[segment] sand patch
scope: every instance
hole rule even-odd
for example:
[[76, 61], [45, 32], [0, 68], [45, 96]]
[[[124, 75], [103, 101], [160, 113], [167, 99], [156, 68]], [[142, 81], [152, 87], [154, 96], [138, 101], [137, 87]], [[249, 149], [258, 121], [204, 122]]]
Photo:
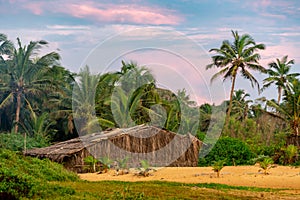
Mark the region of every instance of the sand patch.
[[85, 180], [92, 181], [112, 180], [125, 181], [149, 181], [156, 180], [177, 182], [190, 183], [218, 183], [236, 186], [247, 186], [269, 188], [282, 188], [295, 189], [294, 192], [296, 193], [300, 193], [300, 168], [289, 167], [283, 166], [278, 166], [269, 170], [270, 174], [266, 175], [259, 171], [261, 169], [257, 166], [228, 166], [223, 168], [220, 178], [217, 178], [211, 167], [173, 167], [157, 168], [157, 171], [152, 173], [151, 172], [152, 176], [146, 177], [141, 177], [134, 175], [134, 170], [131, 170], [130, 174], [116, 176], [114, 171], [105, 174], [89, 173], [83, 174], [79, 174], [80, 178]]

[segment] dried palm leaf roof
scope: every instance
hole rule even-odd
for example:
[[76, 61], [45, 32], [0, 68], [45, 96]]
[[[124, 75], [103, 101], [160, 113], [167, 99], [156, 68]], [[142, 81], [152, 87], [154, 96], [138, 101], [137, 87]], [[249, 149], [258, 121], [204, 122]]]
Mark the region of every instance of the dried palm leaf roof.
[[[159, 132], [164, 132], [166, 137], [168, 137], [167, 141], [164, 141], [164, 143], [168, 142], [174, 137], [186, 138], [187, 136], [191, 140], [197, 139], [190, 134], [186, 135], [180, 135], [157, 127], [145, 125], [138, 125], [138, 126], [127, 128], [117, 128], [109, 131], [105, 131], [86, 135], [66, 141], [55, 144], [47, 147], [31, 149], [26, 151], [24, 154], [30, 156], [45, 157], [49, 158], [53, 160], [62, 160], [64, 157], [69, 156], [81, 151], [85, 148], [88, 148], [102, 141], [109, 140], [114, 140], [125, 135], [140, 138], [147, 138]], [[152, 144], [153, 148], [155, 148]]]

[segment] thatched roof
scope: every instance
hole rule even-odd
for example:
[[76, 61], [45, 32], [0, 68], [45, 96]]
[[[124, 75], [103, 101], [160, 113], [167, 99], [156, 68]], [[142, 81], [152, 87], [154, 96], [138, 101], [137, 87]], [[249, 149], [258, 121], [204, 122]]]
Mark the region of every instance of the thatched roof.
[[[104, 157], [117, 158], [124, 158], [125, 156], [134, 157], [138, 157], [137, 159], [153, 160], [158, 165], [163, 165], [164, 160], [167, 160], [165, 156], [173, 156], [177, 158], [181, 155], [194, 143], [194, 148], [190, 152], [192, 157], [197, 157], [201, 144], [199, 140], [190, 134], [185, 135], [181, 135], [156, 127], [144, 125], [140, 125], [130, 128], [114, 129], [110, 131], [104, 131], [100, 133], [96, 133], [83, 136], [66, 141], [58, 143], [48, 147], [32, 149], [25, 152], [25, 155], [40, 157], [45, 157], [55, 161], [61, 162], [65, 157], [69, 157], [85, 149], [96, 158]], [[158, 163], [157, 161], [159, 155], [153, 155], [157, 152], [162, 154], [161, 150], [168, 151], [168, 153], [164, 152], [163, 156]], [[168, 144], [170, 148], [167, 148]], [[137, 162], [136, 160], [131, 162]]]

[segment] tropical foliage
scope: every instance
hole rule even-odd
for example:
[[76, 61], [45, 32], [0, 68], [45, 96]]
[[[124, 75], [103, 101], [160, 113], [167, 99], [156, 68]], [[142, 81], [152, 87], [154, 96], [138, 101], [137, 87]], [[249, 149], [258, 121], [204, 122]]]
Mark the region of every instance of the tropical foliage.
[[224, 40], [220, 48], [214, 48], [209, 51], [217, 54], [212, 56], [212, 64], [207, 65], [206, 69], [209, 69], [213, 67], [221, 68], [221, 70], [214, 75], [211, 79], [212, 82], [217, 78], [221, 76], [224, 80], [229, 79], [231, 80], [231, 85], [229, 105], [227, 113], [226, 121], [226, 125], [228, 124], [232, 108], [234, 90], [235, 88], [235, 84], [238, 73], [241, 73], [242, 77], [249, 80], [253, 88], [255, 84], [259, 89], [259, 83], [256, 79], [252, 74], [251, 71], [256, 71], [260, 72], [265, 73], [266, 69], [259, 64], [260, 55], [256, 51], [265, 49], [265, 44], [256, 44], [254, 40], [251, 36], [247, 34], [239, 35], [237, 31], [232, 31], [232, 35], [234, 39], [232, 43], [227, 40]]
[[[218, 105], [206, 103], [199, 105], [191, 99], [186, 89], [182, 88], [177, 91], [172, 91], [159, 87], [152, 72], [145, 66], [140, 66], [134, 62], [121, 61], [119, 70], [102, 74], [94, 74], [87, 65], [78, 73], [74, 73], [60, 65], [60, 56], [57, 52], [41, 53], [48, 46], [45, 40], [33, 41], [24, 46], [18, 37], [15, 45], [9, 40], [5, 34], [0, 34], [0, 117], [1, 147], [19, 150], [48, 145], [53, 142], [62, 141], [82, 135], [93, 133], [97, 131], [115, 128], [129, 127], [141, 124], [147, 124], [163, 128], [181, 134], [192, 133], [207, 143], [214, 153], [200, 160], [201, 165], [211, 166], [214, 161], [226, 159], [226, 165], [248, 164], [251, 159], [262, 155], [272, 157], [275, 163], [290, 164], [297, 162], [299, 152], [292, 149], [287, 150], [288, 145], [299, 147], [300, 105], [300, 85], [298, 77], [299, 73], [292, 73], [295, 61], [285, 56], [270, 63], [266, 69], [259, 63], [260, 57], [259, 50], [265, 49], [265, 45], [256, 43], [254, 39], [248, 34], [239, 35], [238, 31], [232, 31], [233, 41], [224, 40], [219, 48], [213, 48], [212, 63], [207, 65], [207, 69], [216, 68], [221, 70], [211, 77], [212, 82], [220, 77], [224, 80], [230, 79], [231, 84], [229, 100], [225, 100]], [[254, 75], [254, 71], [265, 74], [262, 91], [273, 86], [277, 87], [277, 101], [265, 98], [253, 99], [244, 88], [237, 88], [235, 83], [238, 76], [249, 80], [252, 86], [260, 86], [259, 82]], [[207, 133], [218, 134], [224, 126], [221, 138], [213, 148], [212, 138], [207, 139]], [[223, 117], [224, 109], [227, 115], [225, 125], [219, 119]]]

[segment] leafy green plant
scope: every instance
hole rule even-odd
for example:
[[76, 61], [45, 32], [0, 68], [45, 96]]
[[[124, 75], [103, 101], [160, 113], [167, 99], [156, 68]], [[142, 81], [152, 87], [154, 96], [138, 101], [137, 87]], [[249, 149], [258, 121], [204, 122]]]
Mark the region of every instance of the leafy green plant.
[[270, 158], [268, 157], [270, 156], [261, 155], [257, 156], [257, 157], [250, 160], [249, 163], [249, 164], [253, 165], [262, 161], [266, 158]]
[[128, 170], [127, 164], [129, 157], [124, 157], [126, 158], [120, 159], [117, 161], [118, 163], [117, 175], [121, 175], [126, 174], [128, 173], [127, 168]]
[[291, 164], [293, 161], [294, 157], [296, 157], [298, 152], [298, 148], [296, 146], [292, 145], [287, 145], [289, 146], [285, 149], [285, 153], [286, 159], [288, 164]]
[[235, 165], [239, 165], [248, 164], [248, 163], [254, 156], [247, 144], [246, 144], [240, 140], [234, 138], [228, 137], [223, 137], [218, 140], [215, 145], [212, 149], [204, 158], [200, 158], [199, 161], [199, 166], [212, 166], [213, 162], [216, 161], [222, 160], [226, 160], [226, 164], [230, 166]]
[[113, 160], [112, 160], [108, 157], [102, 157], [98, 160], [102, 163], [103, 167], [103, 171], [104, 173], [108, 172], [109, 168], [110, 169], [113, 162]]
[[264, 174], [266, 175], [268, 174], [268, 170], [273, 166], [271, 165], [275, 162], [271, 159], [273, 158], [268, 157], [266, 158], [264, 158], [260, 163], [259, 161], [260, 167], [264, 170]]
[[[0, 148], [7, 149], [14, 151], [23, 151], [24, 149], [24, 143], [25, 137], [21, 134], [2, 133], [0, 135]], [[26, 148], [28, 149], [44, 147], [49, 145], [48, 141], [43, 138], [35, 136], [31, 137], [26, 136]]]
[[217, 173], [217, 177], [219, 178], [220, 177], [220, 173], [223, 168], [224, 168], [224, 164], [226, 164], [226, 161], [225, 160], [222, 160], [218, 161], [214, 161], [212, 167], [213, 167], [213, 171]]
[[148, 161], [146, 160], [142, 160], [140, 161], [141, 165], [141, 168], [139, 170], [141, 171], [137, 174], [145, 177], [146, 177], [150, 175], [149, 172], [151, 169]]
[[96, 163], [99, 161], [92, 156], [87, 156], [89, 157], [84, 158], [84, 162], [89, 165], [89, 169], [93, 172], [96, 172]]

